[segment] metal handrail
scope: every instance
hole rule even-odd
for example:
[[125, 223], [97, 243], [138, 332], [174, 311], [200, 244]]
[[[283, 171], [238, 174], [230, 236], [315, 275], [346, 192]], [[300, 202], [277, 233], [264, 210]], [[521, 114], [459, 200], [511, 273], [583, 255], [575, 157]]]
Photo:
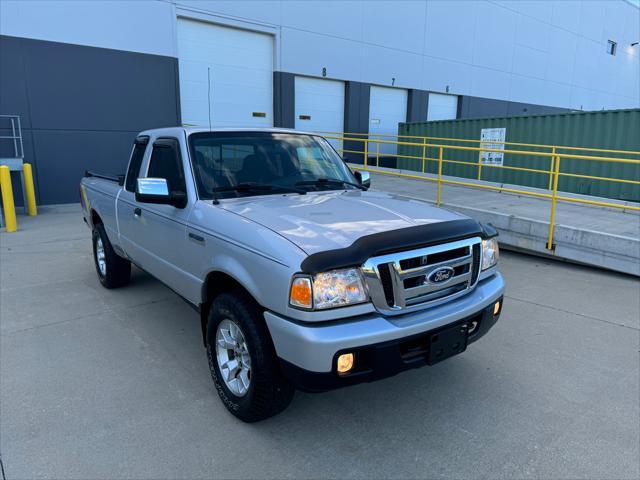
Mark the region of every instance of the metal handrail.
[[5, 227], [6, 232], [13, 232], [17, 230], [17, 223], [15, 213], [15, 205], [13, 195], [13, 188], [11, 180], [11, 171], [19, 172], [22, 185], [22, 190], [24, 201], [24, 210], [28, 215], [33, 216], [37, 214], [37, 207], [35, 197], [35, 192], [32, 167], [30, 163], [24, 163], [24, 149], [22, 135], [20, 115], [0, 115], [0, 120], [6, 119], [10, 122], [10, 127], [3, 125], [0, 128], [10, 128], [12, 135], [4, 135], [0, 136], [0, 140], [12, 140], [13, 146], [13, 156], [2, 156], [0, 159], [0, 187], [2, 199], [2, 208], [4, 215], [0, 214], [0, 225]]
[[[479, 147], [426, 143], [435, 138], [420, 137], [424, 143], [372, 139], [368, 137], [378, 134], [358, 134], [327, 132], [324, 138], [346, 141], [355, 141], [363, 143], [363, 150], [341, 149], [340, 152], [363, 155], [363, 170], [372, 171], [376, 173], [433, 182], [437, 182], [436, 205], [441, 206], [442, 184], [497, 191], [551, 200], [546, 248], [552, 252], [556, 249], [553, 242], [557, 201], [640, 212], [640, 206], [624, 204], [564, 196], [558, 194], [558, 181], [560, 177], [582, 178], [589, 180], [606, 181], [636, 185], [640, 185], [640, 181], [564, 172], [560, 171], [561, 159], [572, 159], [610, 163], [640, 164], [640, 160], [625, 158], [592, 156], [558, 152], [558, 149], [582, 150], [590, 152], [609, 153], [621, 153], [640, 156], [640, 152], [573, 147], [569, 147], [529, 144], [518, 144], [522, 146], [551, 148], [551, 152], [540, 152], [525, 150], [507, 150]], [[494, 168], [535, 173], [549, 176], [549, 193], [543, 193], [527, 190], [443, 178], [443, 165], [448, 163], [472, 166], [478, 169], [478, 181], [481, 181], [481, 168]], [[369, 163], [370, 144], [376, 144], [376, 166], [379, 166], [378, 148], [380, 144], [416, 147], [422, 147], [422, 156], [402, 155], [393, 155], [399, 158], [412, 159], [421, 161], [423, 174], [426, 162], [438, 162], [438, 173], [436, 178], [387, 170], [371, 170]], [[507, 165], [483, 165], [479, 154], [477, 163], [444, 158], [444, 151], [459, 151], [494, 152], [506, 154], [537, 157], [550, 159], [549, 169], [545, 170]], [[438, 149], [438, 158], [426, 157], [426, 148]], [[514, 145], [513, 143], [492, 141], [483, 143]], [[467, 139], [438, 139], [450, 141], [459, 141]]]
[[[635, 151], [612, 149], [604, 149], [588, 147], [581, 147], [557, 145], [536, 144], [515, 142], [499, 141], [490, 140], [492, 141], [469, 139], [463, 139], [440, 137], [433, 137], [410, 135], [382, 134], [375, 133], [339, 132], [327, 132], [319, 131], [323, 136], [328, 135], [347, 135], [356, 137], [361, 136], [372, 136], [379, 137], [396, 138], [419, 139], [425, 141], [445, 141], [465, 143], [486, 143], [539, 148], [557, 149], [577, 151], [585, 151], [605, 153], [617, 153], [631, 155], [640, 155], [640, 151]], [[423, 143], [417, 143], [411, 142], [411, 146], [423, 146]], [[348, 140], [358, 140], [358, 138], [351, 138]], [[433, 146], [431, 143], [426, 146]]]
[[14, 156], [9, 158], [24, 159], [24, 149], [22, 135], [20, 115], [0, 115], [0, 119], [8, 119], [11, 124], [12, 136], [0, 136], [0, 139], [9, 139], [13, 140], [14, 150]]

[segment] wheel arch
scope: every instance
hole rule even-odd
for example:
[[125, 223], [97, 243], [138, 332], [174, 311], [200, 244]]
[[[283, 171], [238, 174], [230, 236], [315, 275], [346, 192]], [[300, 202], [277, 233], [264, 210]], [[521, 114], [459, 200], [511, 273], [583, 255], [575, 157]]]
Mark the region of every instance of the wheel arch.
[[244, 284], [229, 273], [222, 270], [213, 270], [208, 273], [202, 286], [202, 301], [200, 307], [201, 330], [203, 341], [206, 347], [206, 333], [209, 311], [211, 305], [216, 297], [223, 293], [233, 291], [241, 292], [249, 297], [259, 308], [264, 309], [257, 300], [255, 295]]
[[96, 210], [92, 208], [90, 211], [90, 214], [91, 226], [94, 226], [98, 224], [103, 224], [103, 222], [100, 216]]

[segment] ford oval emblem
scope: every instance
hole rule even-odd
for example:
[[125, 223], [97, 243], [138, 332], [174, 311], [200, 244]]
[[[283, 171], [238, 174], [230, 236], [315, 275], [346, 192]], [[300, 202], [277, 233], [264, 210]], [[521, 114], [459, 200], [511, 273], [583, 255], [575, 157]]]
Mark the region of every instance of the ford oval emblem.
[[429, 283], [440, 284], [445, 283], [453, 278], [455, 272], [452, 267], [446, 266], [447, 267], [442, 267], [435, 270], [429, 274], [428, 279]]

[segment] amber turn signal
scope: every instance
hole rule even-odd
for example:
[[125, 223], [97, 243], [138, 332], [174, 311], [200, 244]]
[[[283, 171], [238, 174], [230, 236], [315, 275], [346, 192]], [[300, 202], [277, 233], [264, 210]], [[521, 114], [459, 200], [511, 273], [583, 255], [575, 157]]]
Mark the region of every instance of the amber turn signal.
[[291, 285], [290, 296], [290, 304], [293, 306], [312, 309], [312, 293], [311, 280], [306, 277], [299, 277], [294, 279]]

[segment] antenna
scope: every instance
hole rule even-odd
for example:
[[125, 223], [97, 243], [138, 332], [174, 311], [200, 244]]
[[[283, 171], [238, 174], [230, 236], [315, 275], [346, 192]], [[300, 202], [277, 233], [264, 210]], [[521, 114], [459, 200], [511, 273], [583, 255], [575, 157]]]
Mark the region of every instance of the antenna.
[[210, 71], [210, 67], [208, 67], [208, 113], [209, 127], [210, 131], [212, 130], [211, 125], [211, 86]]

